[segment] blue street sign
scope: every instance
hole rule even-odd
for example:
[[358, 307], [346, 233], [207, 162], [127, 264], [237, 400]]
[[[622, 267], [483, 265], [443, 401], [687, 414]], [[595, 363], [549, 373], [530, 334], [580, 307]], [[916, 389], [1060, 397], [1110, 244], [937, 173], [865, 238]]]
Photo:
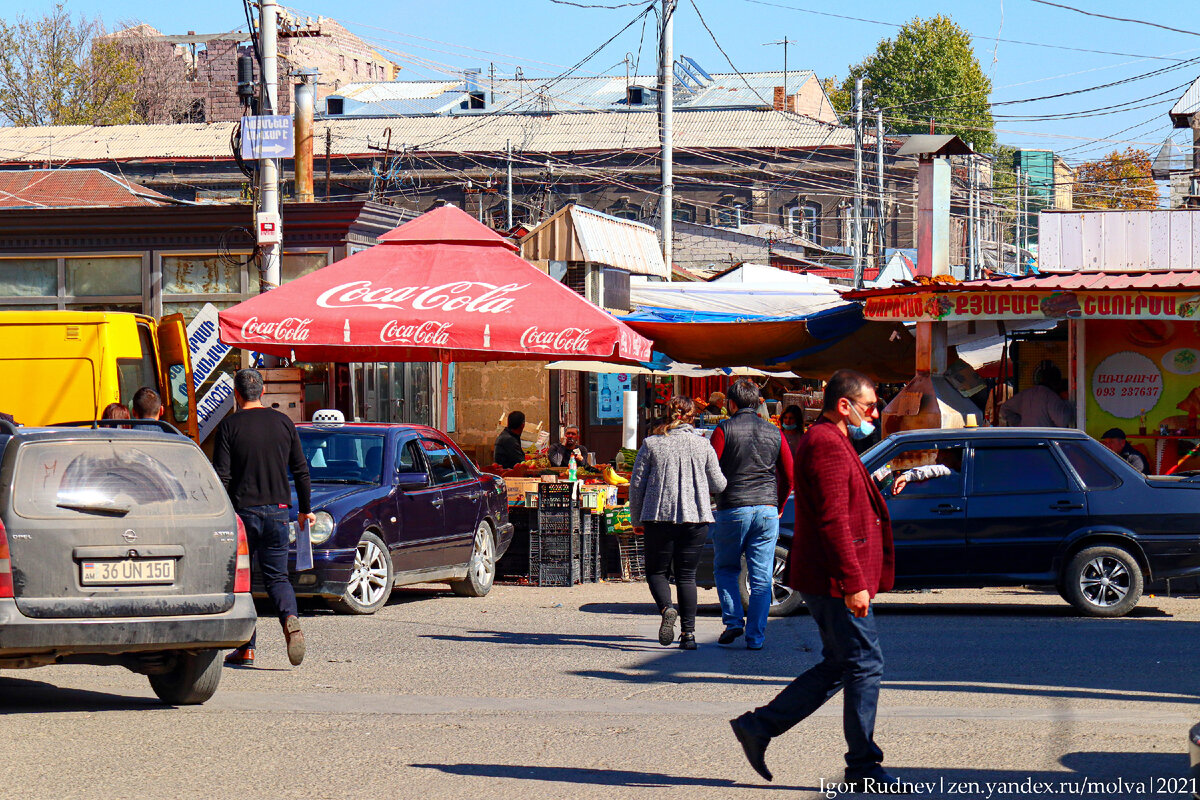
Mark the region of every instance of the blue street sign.
[[241, 155], [243, 159], [252, 160], [282, 158], [288, 158], [294, 155], [294, 139], [292, 117], [288, 115], [274, 115], [270, 116], [247, 116], [241, 118]]

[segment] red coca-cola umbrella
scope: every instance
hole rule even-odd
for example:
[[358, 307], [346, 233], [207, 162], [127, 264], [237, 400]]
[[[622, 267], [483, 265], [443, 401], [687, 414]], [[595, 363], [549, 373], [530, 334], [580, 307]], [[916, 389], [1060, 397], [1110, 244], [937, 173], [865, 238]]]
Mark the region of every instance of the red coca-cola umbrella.
[[518, 256], [517, 247], [455, 207], [444, 205], [380, 237], [380, 244], [219, 313], [221, 340], [227, 344], [295, 360], [313, 362], [552, 360], [560, 358], [648, 362], [652, 342]]

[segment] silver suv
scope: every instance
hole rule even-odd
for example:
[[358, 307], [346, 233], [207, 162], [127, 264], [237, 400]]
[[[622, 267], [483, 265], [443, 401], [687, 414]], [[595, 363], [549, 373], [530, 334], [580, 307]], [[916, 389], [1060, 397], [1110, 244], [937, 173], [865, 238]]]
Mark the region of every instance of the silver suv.
[[0, 419], [0, 668], [27, 668], [62, 663], [118, 665], [148, 676], [153, 690], [165, 703], [201, 704], [214, 694], [221, 676], [220, 650], [237, 647], [250, 639], [256, 618], [250, 591], [250, 563], [244, 531], [215, 472], [198, 447], [163, 424], [164, 431], [115, 429], [17, 428]]

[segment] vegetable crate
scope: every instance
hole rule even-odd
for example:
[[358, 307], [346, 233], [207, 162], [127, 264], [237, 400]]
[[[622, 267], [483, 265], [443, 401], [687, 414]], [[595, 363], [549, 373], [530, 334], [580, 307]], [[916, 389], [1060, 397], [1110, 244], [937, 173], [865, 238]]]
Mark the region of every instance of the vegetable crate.
[[546, 533], [536, 530], [530, 531], [530, 581], [540, 587], [552, 587], [571, 586], [581, 581], [582, 543], [582, 536], [577, 529], [567, 533]]
[[644, 540], [643, 536], [630, 532], [626, 533], [617, 533], [617, 539], [622, 580], [629, 581], [640, 581], [645, 579], [645, 559]]
[[601, 535], [603, 524], [603, 516], [592, 514], [584, 514], [582, 530], [581, 579], [583, 583], [594, 583], [602, 580]]
[[538, 503], [539, 509], [575, 509], [579, 507], [580, 501], [578, 486], [575, 482], [555, 482], [551, 483], [541, 483], [538, 487]]

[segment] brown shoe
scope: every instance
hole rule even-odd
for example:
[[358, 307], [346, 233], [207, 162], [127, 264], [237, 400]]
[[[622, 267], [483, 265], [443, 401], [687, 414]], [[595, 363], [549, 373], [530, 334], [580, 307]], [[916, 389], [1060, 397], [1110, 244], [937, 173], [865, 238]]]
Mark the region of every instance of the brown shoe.
[[296, 616], [288, 616], [283, 625], [289, 661], [294, 667], [301, 664], [305, 655], [305, 639]]
[[243, 646], [232, 651], [224, 658], [224, 664], [232, 666], [253, 666], [255, 658], [255, 652], [254, 648], [247, 646]]

